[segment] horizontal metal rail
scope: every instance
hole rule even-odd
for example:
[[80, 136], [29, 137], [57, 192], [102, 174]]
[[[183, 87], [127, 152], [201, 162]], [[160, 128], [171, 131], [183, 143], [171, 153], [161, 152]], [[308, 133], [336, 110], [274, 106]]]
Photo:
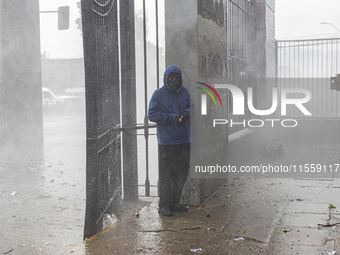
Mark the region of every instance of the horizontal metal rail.
[[236, 57], [232, 55], [227, 54], [227, 57], [230, 58], [234, 59], [248, 63], [250, 61], [245, 59], [244, 59], [237, 57]]
[[155, 128], [158, 126], [156, 125], [146, 125], [148, 126], [142, 125], [144, 126], [131, 126], [127, 127], [115, 128], [111, 130], [114, 131], [119, 131], [134, 130], [138, 130], [147, 128], [148, 129]]
[[340, 39], [340, 37], [336, 37], [334, 38], [327, 38], [311, 39], [303, 39], [291, 40], [293, 39], [289, 40], [278, 40], [278, 42], [299, 42], [314, 41], [319, 41], [334, 40]]
[[114, 131], [118, 132], [122, 131], [131, 130], [138, 130], [148, 128], [148, 129], [155, 128], [158, 126], [156, 125], [150, 125], [146, 126], [144, 125], [142, 126], [133, 126], [123, 127], [113, 128], [107, 131], [103, 134], [102, 134], [96, 138], [87, 138], [87, 140], [95, 140], [99, 139], [108, 134]]

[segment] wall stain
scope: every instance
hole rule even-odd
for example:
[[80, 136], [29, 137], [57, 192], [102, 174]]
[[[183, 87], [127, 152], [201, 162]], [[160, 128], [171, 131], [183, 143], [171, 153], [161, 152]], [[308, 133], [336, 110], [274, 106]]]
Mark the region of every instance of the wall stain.
[[201, 71], [201, 76], [205, 78], [213, 78], [222, 77], [224, 72], [223, 72], [225, 67], [226, 67], [225, 63], [226, 63], [224, 59], [219, 55], [219, 53], [210, 52], [207, 56], [202, 56]]

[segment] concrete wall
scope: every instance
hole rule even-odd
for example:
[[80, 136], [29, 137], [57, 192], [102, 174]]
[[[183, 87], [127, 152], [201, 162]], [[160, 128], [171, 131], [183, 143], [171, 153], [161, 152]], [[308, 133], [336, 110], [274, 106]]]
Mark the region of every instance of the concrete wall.
[[[233, 139], [228, 148], [228, 128], [212, 129], [212, 120], [216, 118], [223, 118], [228, 119], [228, 102], [226, 92], [221, 92], [222, 101], [226, 103], [221, 106], [215, 106], [212, 101], [208, 99], [208, 115], [202, 116], [200, 112], [201, 103], [200, 99], [201, 93], [195, 88], [199, 85], [195, 82], [202, 82], [212, 85], [220, 83], [226, 84], [228, 79], [227, 74], [227, 6], [228, 0], [188, 0], [184, 1], [176, 0], [165, 0], [165, 38], [166, 66], [173, 64], [178, 66], [183, 70], [184, 85], [189, 91], [195, 106], [195, 115], [191, 121], [191, 130], [193, 141], [191, 148], [191, 170], [193, 165], [215, 163], [226, 165], [230, 163], [237, 164], [246, 156], [251, 154], [251, 145], [256, 144], [257, 133], [248, 132], [237, 139]], [[256, 29], [257, 41], [256, 39], [257, 63], [247, 63], [253, 66], [257, 77], [261, 78], [268, 77], [275, 77], [275, 59], [274, 0], [253, 0], [252, 4], [256, 7], [257, 24]], [[202, 202], [223, 184], [228, 178], [209, 179], [201, 178], [188, 178], [182, 196], [182, 201], [187, 204], [198, 204]], [[267, 88], [273, 84], [262, 84], [257, 93], [267, 93]]]
[[271, 90], [267, 88], [270, 88], [276, 85], [273, 83], [268, 82], [263, 78], [275, 78], [276, 74], [276, 53], [275, 30], [275, 0], [251, 0], [251, 2], [256, 8], [257, 26], [256, 24], [257, 36], [256, 42], [257, 44], [257, 78], [264, 79], [258, 83], [257, 97], [263, 99], [259, 101], [258, 106], [265, 110], [264, 102], [270, 101], [271, 97]]
[[[208, 62], [214, 58], [223, 59], [226, 53], [225, 5], [223, 1], [205, 1], [187, 0], [189, 1], [171, 0], [165, 0], [165, 22], [166, 26], [165, 31], [165, 38], [166, 66], [173, 64], [178, 66], [182, 69], [183, 75], [184, 85], [189, 91], [195, 106], [195, 115], [191, 121], [191, 130], [193, 141], [191, 148], [191, 166], [212, 161], [216, 161], [227, 164], [227, 129], [221, 132], [212, 136], [208, 135], [210, 126], [215, 115], [225, 116], [227, 111], [222, 107], [215, 107], [211, 101], [208, 105], [209, 113], [210, 114], [202, 117], [200, 113], [200, 92], [195, 88], [199, 85], [195, 82], [204, 82], [210, 84], [221, 83], [226, 81], [226, 72], [223, 60], [212, 62]], [[182, 198], [185, 204], [199, 204], [202, 202], [227, 180], [225, 179], [200, 179], [189, 178], [184, 189]]]
[[1, 82], [0, 93], [1, 97], [0, 100], [1, 123], [0, 136], [1, 143], [0, 150], [7, 155], [14, 153], [18, 154], [22, 158], [25, 152], [31, 152], [43, 147], [42, 112], [41, 77], [40, 44], [39, 17], [39, 1], [11, 0], [13, 1], [0, 1], [1, 25], [0, 33], [1, 37], [0, 44], [1, 53], [0, 64], [0, 74]]
[[257, 54], [258, 78], [275, 78], [276, 69], [275, 62], [276, 58], [275, 31], [275, 0], [251, 0], [251, 3], [256, 6], [257, 14], [256, 12], [257, 22]]

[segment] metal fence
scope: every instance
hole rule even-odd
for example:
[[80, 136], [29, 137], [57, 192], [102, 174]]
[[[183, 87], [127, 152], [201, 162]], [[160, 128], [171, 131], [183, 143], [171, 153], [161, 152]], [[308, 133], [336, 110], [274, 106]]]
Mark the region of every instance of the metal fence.
[[[296, 118], [337, 119], [340, 117], [339, 105], [340, 95], [334, 90], [330, 90], [330, 77], [340, 73], [340, 38], [329, 38], [327, 39], [297, 40], [277, 41], [277, 76], [278, 87], [293, 87], [304, 88], [310, 91], [312, 97], [310, 101], [306, 104], [306, 108], [310, 110], [313, 116], [304, 116], [296, 107], [288, 109], [287, 116]], [[292, 93], [291, 98], [299, 98], [300, 95]]]
[[149, 124], [147, 115], [148, 105], [154, 91], [163, 84], [162, 77], [164, 70], [164, 51], [164, 20], [158, 17], [163, 15], [158, 15], [164, 12], [164, 1], [155, 0], [147, 1], [136, 1], [135, 11], [136, 11], [136, 67], [136, 84], [137, 124], [141, 129], [137, 130], [137, 142], [138, 150], [137, 154], [138, 162], [138, 196], [158, 196], [158, 145], [156, 129], [149, 126], [155, 127], [155, 124]]
[[[256, 91], [256, 87], [253, 82], [256, 75], [255, 67], [256, 45], [256, 16], [254, 4], [251, 4], [249, 0], [228, 0], [227, 5], [227, 83], [238, 86], [243, 92], [245, 96], [246, 94], [247, 87], [253, 87]], [[233, 116], [232, 111], [232, 97], [230, 92], [228, 96], [229, 106], [229, 119], [231, 119], [235, 122], [243, 122], [243, 120], [247, 118], [248, 113], [244, 116]], [[235, 125], [229, 129], [229, 135], [243, 129], [242, 125]]]

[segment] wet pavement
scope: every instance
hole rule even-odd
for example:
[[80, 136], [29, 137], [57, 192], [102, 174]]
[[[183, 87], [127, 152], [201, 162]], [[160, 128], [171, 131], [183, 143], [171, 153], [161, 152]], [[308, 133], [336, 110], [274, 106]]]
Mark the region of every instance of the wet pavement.
[[[188, 212], [176, 214], [172, 217], [164, 217], [158, 214], [157, 198], [141, 199], [146, 205], [129, 204], [126, 216], [120, 216], [118, 222], [97, 235], [82, 242], [84, 222], [85, 196], [85, 141], [84, 116], [47, 116], [44, 121], [45, 125], [45, 151], [43, 157], [37, 157], [30, 162], [20, 161], [5, 164], [2, 155], [0, 169], [0, 235], [1, 239], [0, 254], [128, 254], [329, 254], [333, 251], [340, 251], [339, 239], [340, 231], [337, 224], [340, 220], [340, 179], [325, 178], [299, 180], [291, 178], [259, 178], [259, 176], [234, 176], [201, 205], [190, 206]], [[320, 163], [334, 164], [340, 162], [340, 145], [329, 144], [295, 144], [291, 146], [280, 160], [286, 164], [294, 162], [315, 160]], [[265, 159], [260, 156], [246, 165], [257, 165], [261, 162], [279, 163], [278, 159]]]
[[44, 142], [45, 146], [43, 155], [38, 155], [27, 162], [23, 157], [15, 160], [9, 160], [7, 155], [0, 155], [0, 220], [1, 224], [0, 231], [0, 254], [23, 254], [27, 255], [52, 254], [59, 254], [82, 242], [83, 238], [84, 215], [85, 210], [85, 116], [48, 115], [44, 117]]
[[[80, 244], [63, 254], [214, 254], [331, 254], [340, 249], [339, 244], [339, 230], [336, 223], [340, 222], [339, 200], [340, 196], [340, 179], [322, 179], [264, 178], [258, 178], [254, 176], [242, 176], [229, 181], [201, 205], [190, 206], [188, 212], [182, 213], [175, 213], [173, 217], [165, 217], [158, 214], [157, 199], [147, 200], [148, 204], [132, 213], [104, 231]], [[305, 146], [296, 149], [308, 155], [308, 159], [319, 157], [336, 160], [340, 148], [337, 144], [330, 146]], [[296, 152], [292, 152], [296, 157], [282, 158], [287, 163], [300, 157]]]
[[226, 254], [328, 254], [333, 251], [339, 249], [339, 231], [337, 226], [327, 227], [317, 225], [320, 224], [335, 223], [340, 221], [340, 215], [337, 208], [330, 209], [328, 205], [338, 206], [340, 191], [340, 181], [313, 181], [309, 180], [241, 178], [227, 183], [222, 187], [201, 206], [189, 206], [189, 211], [184, 213], [177, 213], [172, 217], [165, 217], [158, 214], [157, 209], [157, 200], [149, 201], [148, 205], [138, 211], [138, 216], [133, 213], [103, 232], [90, 239], [64, 254]]

